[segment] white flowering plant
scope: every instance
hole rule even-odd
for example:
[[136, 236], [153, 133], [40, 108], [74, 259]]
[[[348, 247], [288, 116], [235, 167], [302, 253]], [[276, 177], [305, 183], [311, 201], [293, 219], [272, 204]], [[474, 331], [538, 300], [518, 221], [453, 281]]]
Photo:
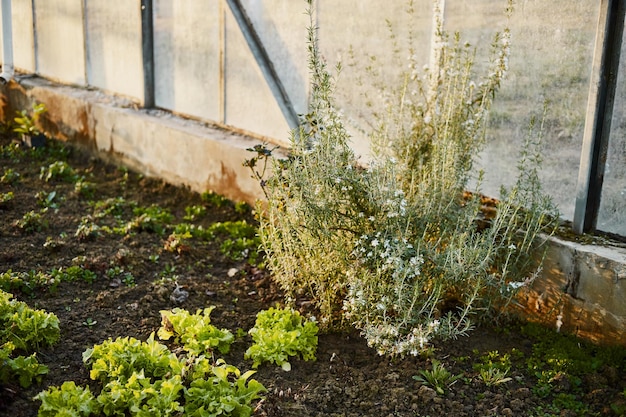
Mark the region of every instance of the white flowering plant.
[[[551, 231], [559, 214], [541, 191], [537, 173], [540, 160], [536, 128], [532, 130], [519, 162], [519, 179], [513, 188], [503, 192], [494, 215], [485, 216], [481, 207], [480, 186], [482, 175], [473, 171], [473, 161], [483, 147], [488, 110], [506, 71], [509, 48], [509, 30], [494, 35], [491, 66], [482, 78], [476, 74], [471, 46], [462, 42], [459, 33], [450, 38], [438, 21], [436, 65], [419, 74], [412, 56], [400, 87], [384, 90], [386, 110], [377, 114], [377, 123], [370, 135], [374, 157], [369, 166], [361, 163], [349, 146], [350, 137], [333, 100], [334, 79], [320, 55], [316, 31], [312, 23], [309, 32], [309, 52], [313, 88], [309, 113], [302, 118], [302, 126], [293, 133], [290, 158], [274, 162], [272, 177], [262, 182], [268, 201], [260, 210], [260, 236], [270, 270], [290, 299], [309, 298], [319, 309], [321, 327], [354, 325], [380, 354], [400, 355], [421, 353], [431, 342], [466, 334], [478, 320], [494, 317], [492, 313], [502, 310], [536, 270], [541, 232]], [[471, 193], [466, 191], [473, 174], [478, 185]], [[269, 154], [256, 148], [257, 158], [267, 158]]]

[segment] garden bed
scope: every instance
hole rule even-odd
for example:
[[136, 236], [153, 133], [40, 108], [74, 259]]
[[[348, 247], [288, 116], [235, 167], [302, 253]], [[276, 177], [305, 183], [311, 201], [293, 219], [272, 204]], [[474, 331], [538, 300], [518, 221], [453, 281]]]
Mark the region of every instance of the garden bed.
[[[251, 208], [208, 193], [200, 195], [106, 163], [54, 140], [37, 149], [25, 148], [5, 136], [0, 142], [0, 286], [32, 307], [54, 313], [60, 320], [61, 341], [38, 352], [38, 360], [50, 368], [42, 383], [24, 389], [14, 380], [0, 385], [0, 415], [36, 416], [40, 403], [31, 399], [45, 388], [71, 380], [96, 392], [100, 391], [82, 360], [83, 351], [109, 339], [130, 336], [144, 341], [161, 326], [161, 311], [182, 308], [192, 312], [213, 305], [212, 324], [238, 335], [230, 351], [221, 357], [244, 372], [252, 368], [252, 361], [243, 359], [252, 338], [245, 333], [254, 325], [256, 313], [283, 302], [283, 297], [265, 270], [255, 265], [254, 217]], [[272, 364], [262, 364], [253, 377], [267, 388], [264, 398], [255, 404], [257, 416], [477, 416], [623, 415], [626, 411], [626, 354], [623, 349], [600, 349], [532, 325], [509, 322], [498, 328], [477, 328], [466, 338], [438, 344], [419, 357], [393, 358], [378, 356], [355, 331], [320, 334], [316, 361], [292, 360], [290, 373]], [[201, 227], [214, 233], [192, 238], [181, 231]], [[306, 300], [299, 300], [298, 306], [306, 315], [314, 314]], [[451, 374], [446, 381], [444, 369]]]

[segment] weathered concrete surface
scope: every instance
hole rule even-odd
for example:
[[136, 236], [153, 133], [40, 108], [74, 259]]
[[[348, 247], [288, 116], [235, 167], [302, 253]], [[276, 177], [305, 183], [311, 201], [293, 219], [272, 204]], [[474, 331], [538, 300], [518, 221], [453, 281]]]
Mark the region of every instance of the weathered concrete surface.
[[529, 318], [561, 331], [572, 333], [595, 342], [626, 345], [626, 248], [617, 246], [604, 246], [597, 244], [581, 244], [552, 237], [550, 241], [541, 276], [536, 279], [530, 289], [521, 293], [520, 298], [522, 311]]
[[42, 121], [47, 132], [58, 139], [79, 144], [138, 171], [150, 176], [159, 177], [173, 184], [185, 185], [198, 192], [211, 191], [221, 194], [233, 200], [253, 203], [262, 197], [262, 191], [258, 182], [252, 179], [249, 169], [242, 165], [245, 160], [253, 156], [247, 149], [262, 141], [247, 136], [179, 117], [163, 111], [137, 109], [133, 102], [98, 92], [58, 85], [35, 77], [23, 77], [2, 87], [2, 104], [0, 115], [3, 121], [14, 117], [16, 110], [30, 107], [32, 102], [44, 103], [48, 110]]
[[[170, 183], [185, 185], [198, 192], [214, 191], [234, 200], [252, 203], [263, 197], [261, 188], [241, 163], [253, 155], [245, 150], [262, 141], [247, 136], [178, 117], [164, 111], [137, 109], [133, 102], [99, 92], [59, 85], [34, 77], [23, 77], [0, 88], [0, 119], [6, 120], [14, 116], [15, 110], [30, 107], [34, 101], [46, 104], [48, 111], [43, 120], [47, 132], [62, 140], [80, 144], [104, 157], [138, 170], [144, 174], [162, 178]], [[528, 290], [522, 292], [519, 298], [520, 310], [532, 320], [599, 342], [626, 344], [626, 248], [595, 244], [588, 245], [551, 238], [543, 272]]]

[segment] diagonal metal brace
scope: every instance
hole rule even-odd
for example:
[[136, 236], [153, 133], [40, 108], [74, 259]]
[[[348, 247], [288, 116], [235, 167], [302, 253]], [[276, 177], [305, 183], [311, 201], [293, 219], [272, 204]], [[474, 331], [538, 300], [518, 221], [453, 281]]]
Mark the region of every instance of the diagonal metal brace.
[[254, 28], [247, 14], [241, 4], [239, 0], [226, 0], [227, 3], [256, 61], [259, 66], [268, 85], [278, 105], [290, 128], [295, 129], [300, 125], [299, 118], [287, 93], [258, 34]]

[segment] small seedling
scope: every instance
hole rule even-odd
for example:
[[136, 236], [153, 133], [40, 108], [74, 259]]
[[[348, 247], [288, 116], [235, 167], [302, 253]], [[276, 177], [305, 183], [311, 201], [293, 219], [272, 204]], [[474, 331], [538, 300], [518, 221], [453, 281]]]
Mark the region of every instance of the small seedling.
[[127, 287], [134, 287], [136, 284], [135, 277], [129, 272], [125, 272], [127, 273], [124, 273], [121, 280]]
[[48, 193], [44, 191], [38, 191], [35, 196], [37, 198], [39, 206], [46, 208], [51, 208], [56, 211], [59, 207], [55, 199], [57, 195], [56, 191], [52, 191]]
[[92, 319], [93, 318], [87, 318], [82, 324], [90, 329], [97, 324], [97, 321]]
[[40, 212], [36, 212], [32, 210], [24, 214], [22, 218], [16, 221], [15, 221], [14, 225], [20, 229], [26, 232], [39, 232], [48, 228], [48, 221], [44, 217], [45, 213], [47, 212], [47, 208], [43, 208]]
[[432, 370], [422, 370], [419, 375], [412, 376], [414, 379], [421, 383], [432, 387], [439, 395], [443, 395], [447, 389], [457, 381], [463, 377], [463, 374], [454, 375], [450, 372], [437, 360], [432, 360]]
[[75, 193], [83, 198], [90, 199], [94, 197], [96, 191], [94, 183], [87, 181], [83, 178], [82, 178], [75, 182], [74, 191]]
[[184, 220], [189, 221], [193, 221], [198, 219], [206, 214], [206, 207], [199, 205], [192, 205], [194, 206], [189, 206], [185, 208], [186, 215], [184, 216]]
[[14, 198], [14, 193], [12, 192], [9, 192], [5, 193], [0, 193], [0, 207], [1, 207], [10, 201]]
[[32, 107], [32, 116], [30, 116], [26, 110], [22, 110], [18, 112], [18, 116], [13, 119], [17, 126], [12, 131], [25, 135], [29, 135], [34, 136], [40, 134], [41, 132], [38, 126], [39, 120], [42, 114], [47, 111], [46, 106], [42, 103], [37, 104], [35, 102]]
[[18, 182], [20, 178], [20, 174], [12, 169], [10, 168], [5, 170], [3, 174], [0, 178], [0, 183], [10, 185], [14, 185]]
[[62, 161], [57, 161], [46, 167], [42, 167], [40, 171], [40, 179], [48, 182], [52, 180], [57, 180], [67, 182], [75, 182], [77, 178], [73, 168], [66, 162]]
[[230, 203], [230, 200], [220, 195], [213, 192], [205, 192], [201, 194], [201, 197], [202, 201], [219, 208], [224, 206]]

